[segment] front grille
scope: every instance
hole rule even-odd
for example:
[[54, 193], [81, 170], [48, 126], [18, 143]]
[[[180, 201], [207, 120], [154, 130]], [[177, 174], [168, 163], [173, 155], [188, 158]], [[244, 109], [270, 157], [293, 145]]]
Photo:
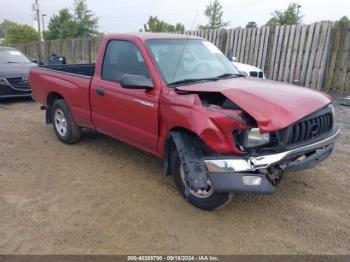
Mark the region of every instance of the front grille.
[[26, 81], [22, 78], [9, 78], [6, 80], [10, 83], [13, 88], [23, 90], [28, 90], [30, 89], [29, 85], [29, 81], [28, 80]]
[[299, 122], [288, 128], [290, 132], [287, 132], [287, 138], [286, 140], [288, 145], [309, 140], [314, 139], [331, 130], [333, 126], [333, 121], [332, 114], [329, 112], [314, 117], [308, 118]]

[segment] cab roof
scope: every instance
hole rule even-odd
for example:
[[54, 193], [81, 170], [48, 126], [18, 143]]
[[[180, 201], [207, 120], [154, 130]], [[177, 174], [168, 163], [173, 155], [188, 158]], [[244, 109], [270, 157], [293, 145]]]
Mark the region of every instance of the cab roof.
[[170, 33], [158, 33], [144, 32], [140, 32], [138, 33], [116, 34], [112, 34], [106, 36], [109, 38], [128, 37], [136, 37], [144, 41], [146, 40], [155, 39], [203, 39], [203, 38], [191, 35], [180, 34]]

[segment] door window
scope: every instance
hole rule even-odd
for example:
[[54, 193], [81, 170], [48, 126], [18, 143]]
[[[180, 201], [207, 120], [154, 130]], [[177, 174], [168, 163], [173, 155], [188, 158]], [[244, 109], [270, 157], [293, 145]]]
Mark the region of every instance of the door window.
[[142, 75], [150, 79], [150, 77], [143, 57], [140, 51], [136, 45], [128, 41], [113, 40], [108, 43], [104, 58], [102, 72], [102, 79], [119, 83], [124, 74]]

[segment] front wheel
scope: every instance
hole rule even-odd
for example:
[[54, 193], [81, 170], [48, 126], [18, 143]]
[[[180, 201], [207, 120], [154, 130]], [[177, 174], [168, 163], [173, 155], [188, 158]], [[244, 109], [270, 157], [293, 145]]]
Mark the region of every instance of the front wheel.
[[59, 99], [54, 102], [52, 108], [52, 113], [51, 118], [53, 122], [54, 131], [59, 140], [63, 142], [68, 144], [72, 144], [80, 140], [81, 134], [81, 129], [75, 122], [73, 118], [70, 110], [67, 104], [63, 99]]
[[222, 207], [226, 205], [230, 202], [231, 198], [231, 194], [227, 193], [219, 193], [215, 192], [211, 185], [210, 181], [208, 179], [208, 184], [207, 188], [203, 188], [196, 190], [189, 188], [189, 194], [187, 197], [185, 193], [186, 187], [186, 182], [184, 170], [179, 156], [176, 149], [172, 156], [172, 166], [175, 183], [177, 187], [180, 192], [187, 200], [189, 202], [193, 205], [201, 209], [208, 210], [213, 210]]

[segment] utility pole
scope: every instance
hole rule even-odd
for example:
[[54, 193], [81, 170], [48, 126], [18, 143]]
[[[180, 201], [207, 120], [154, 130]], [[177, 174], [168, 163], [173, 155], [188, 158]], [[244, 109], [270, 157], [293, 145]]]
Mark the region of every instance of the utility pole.
[[39, 64], [42, 60], [43, 55], [42, 35], [41, 31], [41, 27], [40, 20], [41, 22], [40, 11], [39, 0], [35, 0], [34, 4], [33, 5], [33, 11], [35, 11], [36, 15], [38, 30], [39, 35], [39, 39], [38, 48], [39, 46], [38, 54], [38, 58]]
[[39, 37], [39, 41], [43, 40], [42, 39], [42, 35], [41, 32], [40, 13], [39, 0], [35, 0], [35, 2], [33, 6], [34, 11], [36, 12], [36, 16], [38, 29]]

